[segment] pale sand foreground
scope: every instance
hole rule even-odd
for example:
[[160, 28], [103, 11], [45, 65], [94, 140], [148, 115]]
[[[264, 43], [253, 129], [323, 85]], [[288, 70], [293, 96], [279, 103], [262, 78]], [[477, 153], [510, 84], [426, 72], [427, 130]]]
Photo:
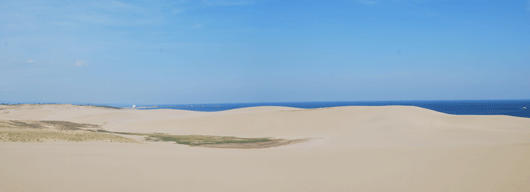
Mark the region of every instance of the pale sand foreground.
[[315, 138], [308, 142], [267, 149], [227, 149], [192, 147], [164, 142], [153, 143], [69, 142], [20, 143], [0, 142], [0, 191], [530, 191], [530, 119], [505, 116], [453, 116], [415, 107], [390, 106], [382, 107], [343, 107], [309, 110], [280, 107], [258, 107], [210, 113], [173, 110], [120, 110], [63, 105], [27, 106], [0, 106], [0, 120], [59, 120], [103, 125], [104, 130], [148, 133], [157, 132], [179, 135], [192, 134], [246, 137], [271, 137], [288, 139]]

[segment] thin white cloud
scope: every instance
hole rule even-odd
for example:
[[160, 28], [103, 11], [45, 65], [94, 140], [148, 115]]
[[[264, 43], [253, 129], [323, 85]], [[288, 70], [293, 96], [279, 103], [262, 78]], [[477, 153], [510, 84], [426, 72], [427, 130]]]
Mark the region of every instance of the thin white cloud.
[[387, 3], [427, 3], [427, 0], [357, 0], [357, 2], [366, 5], [377, 5]]
[[74, 65], [74, 66], [78, 67], [87, 66], [89, 65], [84, 61], [76, 61]]
[[33, 63], [35, 61], [33, 60], [29, 60], [25, 62], [29, 63]]
[[174, 9], [173, 9], [169, 12], [172, 14], [177, 14], [181, 13], [186, 12], [186, 9], [182, 8], [176, 8]]
[[112, 1], [110, 2], [111, 6], [119, 8], [123, 8], [128, 9], [134, 8], [136, 7], [131, 4], [126, 3], [118, 1]]
[[428, 16], [436, 17], [441, 16], [435, 12], [430, 10], [426, 10], [425, 13], [427, 16]]
[[372, 5], [381, 4], [379, 1], [375, 0], [357, 0], [359, 3], [367, 5]]
[[202, 0], [203, 4], [209, 6], [227, 6], [242, 5], [246, 5], [254, 3], [254, 1], [252, 0]]
[[192, 26], [192, 29], [197, 29], [202, 27], [204, 25], [200, 24], [196, 24]]
[[417, 3], [426, 3], [426, 0], [394, 0], [394, 2], [399, 3], [410, 3], [408, 2]]
[[95, 7], [100, 9], [104, 9], [108, 11], [114, 11], [127, 10], [138, 11], [143, 9], [144, 7], [131, 4], [119, 1], [105, 1], [101, 2], [92, 2], [91, 5]]
[[[83, 30], [94, 26], [135, 26], [156, 25], [158, 26], [172, 23], [175, 15], [182, 13], [214, 6], [239, 6], [250, 5], [267, 0], [201, 0], [145, 1], [138, 1], [113, 0], [109, 1], [77, 1], [74, 3], [66, 3], [42, 1], [36, 1], [32, 3], [13, 3], [10, 9], [0, 11], [0, 20], [5, 22], [5, 26], [8, 26], [10, 30], [37, 30], [43, 26], [54, 26], [64, 30]], [[32, 6], [23, 6], [27, 4]], [[41, 15], [47, 15], [43, 18]]]

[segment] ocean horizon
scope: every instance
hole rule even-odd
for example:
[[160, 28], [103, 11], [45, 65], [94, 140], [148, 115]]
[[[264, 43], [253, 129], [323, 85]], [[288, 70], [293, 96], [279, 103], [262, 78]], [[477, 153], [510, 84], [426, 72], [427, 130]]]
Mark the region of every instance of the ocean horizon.
[[211, 112], [250, 107], [267, 106], [275, 106], [290, 107], [308, 109], [348, 106], [388, 106], [392, 105], [407, 106], [413, 106], [420, 107], [444, 113], [456, 115], [505, 115], [530, 118], [530, 100], [464, 100], [460, 101], [343, 101], [321, 102], [274, 102], [252, 103], [226, 103], [194, 104], [155, 105], [136, 105], [137, 109], [143, 110], [160, 109], [173, 109]]
[[[406, 106], [414, 106], [428, 109], [448, 114], [459, 115], [506, 115], [520, 117], [530, 118], [530, 100], [430, 100], [423, 100], [415, 101], [333, 101], [311, 102], [266, 102], [244, 103], [216, 103], [176, 104], [87, 104], [90, 105], [95, 105], [125, 108], [131, 108], [135, 105], [136, 109], [142, 110], [165, 109], [172, 109], [196, 111], [211, 112], [222, 111], [241, 108], [265, 106], [273, 106], [290, 107], [306, 109], [311, 109], [332, 107], [353, 106], [389, 106], [393, 105]], [[80, 103], [71, 103], [74, 104], [82, 104]]]
[[[423, 100], [415, 101], [333, 101], [311, 102], [266, 102], [244, 103], [202, 103], [190, 104], [120, 104], [98, 103], [67, 103], [77, 105], [89, 105], [119, 108], [134, 108], [140, 110], [167, 109], [171, 109], [195, 111], [210, 112], [222, 111], [241, 108], [265, 106], [271, 106], [290, 107], [306, 109], [310, 109], [347, 106], [390, 106], [394, 105], [401, 106], [414, 106], [454, 115], [503, 115], [530, 118], [530, 100], [430, 100]], [[6, 104], [68, 104], [66, 103], [13, 103], [3, 103]]]

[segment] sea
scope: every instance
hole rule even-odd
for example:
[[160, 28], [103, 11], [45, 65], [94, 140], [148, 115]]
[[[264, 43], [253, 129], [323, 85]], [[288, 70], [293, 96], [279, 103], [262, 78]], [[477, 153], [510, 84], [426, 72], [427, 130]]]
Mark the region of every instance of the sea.
[[[184, 104], [162, 105], [136, 105], [136, 109], [142, 110], [163, 109], [173, 109], [210, 112], [221, 111], [248, 107], [269, 106], [275, 106], [292, 107], [306, 109], [348, 106], [413, 106], [420, 107], [444, 113], [458, 115], [503, 115], [530, 118], [530, 100], [456, 100], [450, 101], [444, 100], [446, 101], [341, 101], [319, 102], [286, 102], [242, 103], [226, 103], [194, 104]], [[123, 105], [114, 107], [124, 107]]]

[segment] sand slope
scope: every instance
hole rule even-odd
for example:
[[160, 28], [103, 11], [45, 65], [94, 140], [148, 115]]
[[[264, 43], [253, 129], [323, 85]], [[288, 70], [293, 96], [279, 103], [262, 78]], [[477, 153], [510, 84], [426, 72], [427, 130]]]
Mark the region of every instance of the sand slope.
[[164, 143], [134, 144], [95, 142], [76, 143], [60, 142], [36, 143], [0, 143], [0, 191], [178, 191], [372, 191], [530, 191], [530, 119], [506, 116], [462, 116], [450, 115], [416, 107], [393, 106], [375, 107], [341, 107], [309, 110], [283, 107], [256, 107], [217, 112], [196, 112], [177, 110], [121, 110], [65, 105], [0, 106], [0, 120], [59, 120], [102, 125], [105, 130], [148, 133], [155, 132], [175, 134], [194, 134], [248, 137], [273, 137], [290, 139], [314, 138], [310, 141], [281, 147], [265, 149], [211, 149]]

